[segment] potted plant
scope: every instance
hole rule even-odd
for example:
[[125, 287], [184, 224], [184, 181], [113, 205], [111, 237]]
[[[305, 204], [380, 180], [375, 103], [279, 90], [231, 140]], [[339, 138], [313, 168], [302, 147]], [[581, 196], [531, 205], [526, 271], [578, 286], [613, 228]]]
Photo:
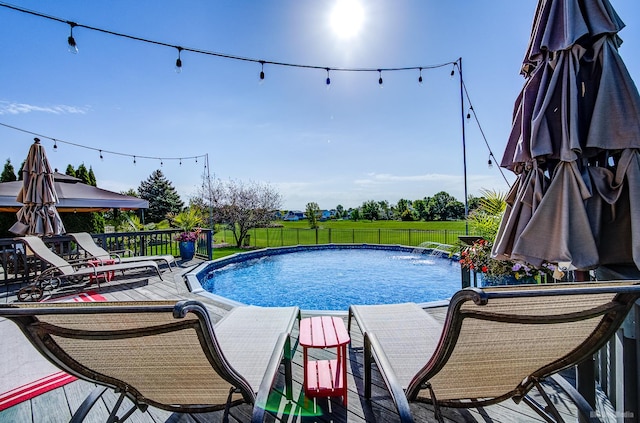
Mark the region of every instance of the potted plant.
[[202, 224], [204, 220], [198, 210], [192, 207], [190, 209], [183, 211], [172, 217], [172, 222], [182, 230], [174, 239], [179, 242], [180, 257], [184, 260], [191, 260], [195, 253], [195, 242], [197, 239], [200, 232], [198, 226]]
[[499, 260], [491, 258], [492, 243], [484, 239], [479, 239], [469, 246], [463, 249], [460, 254], [460, 263], [462, 267], [473, 271], [477, 274], [480, 274], [482, 286], [509, 285], [517, 284], [538, 283], [537, 277], [542, 274], [552, 274], [554, 267], [550, 264], [544, 264], [540, 269], [521, 263], [508, 260]]

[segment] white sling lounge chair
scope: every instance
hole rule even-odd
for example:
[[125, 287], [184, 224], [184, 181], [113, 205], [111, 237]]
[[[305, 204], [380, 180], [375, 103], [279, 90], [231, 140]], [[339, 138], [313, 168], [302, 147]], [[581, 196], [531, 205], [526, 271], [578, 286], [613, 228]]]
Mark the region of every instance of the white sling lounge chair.
[[[299, 314], [298, 307], [267, 307], [243, 306], [235, 308], [214, 326], [204, 305], [196, 301], [150, 301], [140, 302], [48, 303], [0, 305], [0, 317], [11, 319], [42, 354], [62, 370], [79, 378], [101, 385], [88, 396], [72, 417], [72, 422], [81, 422], [108, 386], [121, 395], [106, 421], [124, 421], [137, 409], [144, 411], [149, 405], [173, 412], [196, 413], [224, 410], [224, 421], [231, 406], [245, 402], [253, 405], [252, 422], [263, 422], [269, 393], [278, 380], [280, 365], [284, 359], [287, 397], [291, 396], [291, 332]], [[125, 396], [134, 403], [130, 409], [119, 409]]]
[[[550, 401], [542, 405], [526, 395], [533, 387], [542, 390], [541, 381], [588, 359], [611, 338], [640, 294], [640, 281], [529, 285], [461, 290], [452, 297], [444, 325], [440, 324], [416, 304], [350, 306], [348, 327], [354, 318], [364, 335], [364, 375], [365, 397], [371, 397], [371, 371], [372, 359], [377, 364], [403, 422], [413, 422], [408, 402], [419, 401], [433, 404], [437, 418], [441, 421], [440, 406], [472, 408], [498, 403], [510, 398], [517, 403], [523, 401], [548, 421], [562, 421], [561, 416]], [[562, 386], [572, 398], [585, 419], [593, 422], [595, 415], [581, 396], [569, 386]], [[562, 383], [564, 379], [553, 377], [556, 382]]]
[[93, 238], [89, 233], [83, 232], [78, 233], [69, 233], [68, 235], [72, 237], [81, 249], [85, 251], [90, 256], [99, 260], [114, 259], [116, 263], [128, 263], [152, 260], [152, 261], [163, 262], [172, 270], [171, 264], [177, 267], [175, 257], [169, 254], [165, 255], [136, 256], [124, 257], [114, 252], [107, 251], [95, 243]]
[[23, 301], [28, 300], [37, 301], [42, 298], [44, 289], [58, 287], [64, 279], [73, 280], [81, 279], [87, 276], [92, 276], [98, 283], [98, 287], [100, 287], [100, 277], [106, 278], [106, 274], [110, 272], [149, 268], [155, 271], [162, 281], [162, 277], [157, 262], [149, 260], [145, 261], [107, 265], [102, 266], [93, 264], [86, 260], [68, 261], [51, 251], [41, 238], [33, 236], [26, 236], [15, 239], [22, 242], [40, 259], [48, 263], [50, 267], [40, 273], [36, 278], [33, 284], [23, 287], [18, 293], [18, 300]]

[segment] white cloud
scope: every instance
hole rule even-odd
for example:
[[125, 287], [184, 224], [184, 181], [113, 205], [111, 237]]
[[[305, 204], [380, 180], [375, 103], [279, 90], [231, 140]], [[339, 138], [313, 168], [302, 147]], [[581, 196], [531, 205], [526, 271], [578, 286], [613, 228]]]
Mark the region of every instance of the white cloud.
[[81, 107], [64, 105], [40, 106], [23, 103], [13, 103], [6, 101], [0, 101], [0, 115], [13, 115], [30, 113], [35, 112], [47, 113], [60, 115], [65, 114], [86, 114], [90, 109], [89, 105]]

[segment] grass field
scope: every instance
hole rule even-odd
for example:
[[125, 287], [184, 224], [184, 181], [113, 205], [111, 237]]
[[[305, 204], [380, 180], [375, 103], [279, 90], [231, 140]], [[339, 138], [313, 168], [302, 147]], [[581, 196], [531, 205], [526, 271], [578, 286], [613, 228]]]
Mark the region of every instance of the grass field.
[[[278, 222], [278, 226], [267, 228], [259, 228], [250, 230], [244, 245], [258, 248], [316, 244], [341, 243], [392, 244], [397, 245], [418, 246], [427, 243], [435, 243], [453, 245], [458, 244], [458, 236], [465, 234], [465, 221], [445, 222], [412, 222], [390, 221], [352, 221], [348, 220], [320, 222], [320, 226], [317, 230], [309, 228], [309, 223], [305, 220], [296, 222]], [[214, 236], [215, 242], [235, 245], [233, 234], [229, 231], [218, 228]], [[213, 256], [220, 257], [222, 253], [226, 255], [237, 251], [216, 249]]]

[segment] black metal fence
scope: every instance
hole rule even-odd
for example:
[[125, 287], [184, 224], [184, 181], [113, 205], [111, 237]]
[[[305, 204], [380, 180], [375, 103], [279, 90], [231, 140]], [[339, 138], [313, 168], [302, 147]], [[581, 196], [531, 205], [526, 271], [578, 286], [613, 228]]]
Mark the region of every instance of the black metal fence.
[[[257, 228], [249, 230], [248, 237], [244, 241], [244, 245], [262, 248], [267, 247], [277, 247], [295, 245], [324, 244], [333, 243], [357, 243], [384, 244], [415, 246], [425, 243], [435, 243], [453, 245], [458, 244], [458, 236], [465, 235], [464, 231], [446, 230], [387, 229], [345, 229], [325, 228], [321, 229], [287, 228]], [[231, 231], [223, 230], [215, 233], [216, 242], [226, 242], [233, 245], [235, 241]]]

